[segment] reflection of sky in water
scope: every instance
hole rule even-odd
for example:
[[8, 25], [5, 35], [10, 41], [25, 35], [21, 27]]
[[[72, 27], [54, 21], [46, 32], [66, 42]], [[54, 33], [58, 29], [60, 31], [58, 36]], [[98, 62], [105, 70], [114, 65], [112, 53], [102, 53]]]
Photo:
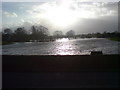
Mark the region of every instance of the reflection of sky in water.
[[105, 54], [116, 54], [120, 53], [120, 50], [118, 50], [118, 43], [120, 46], [120, 43], [115, 41], [111, 41], [107, 39], [78, 39], [74, 40], [62, 39], [60, 41], [60, 39], [55, 42], [39, 42], [20, 43], [8, 45], [4, 45], [2, 48], [2, 54], [17, 55], [83, 55], [90, 54], [91, 51], [102, 51], [104, 55]]

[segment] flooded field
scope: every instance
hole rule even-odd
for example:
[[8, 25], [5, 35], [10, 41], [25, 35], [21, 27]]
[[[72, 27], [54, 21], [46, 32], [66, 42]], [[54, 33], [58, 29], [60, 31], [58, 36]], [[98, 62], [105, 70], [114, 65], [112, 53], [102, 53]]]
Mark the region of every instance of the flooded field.
[[86, 39], [88, 38], [82, 39], [74, 39], [70, 40], [66, 38], [62, 39], [60, 39], [53, 42], [29, 42], [17, 43], [9, 45], [3, 45], [2, 48], [2, 54], [5, 55], [89, 55], [91, 51], [102, 51], [104, 55], [105, 54], [120, 54], [120, 51], [118, 47], [119, 47], [120, 43], [120, 42], [113, 41], [103, 38], [94, 38]]

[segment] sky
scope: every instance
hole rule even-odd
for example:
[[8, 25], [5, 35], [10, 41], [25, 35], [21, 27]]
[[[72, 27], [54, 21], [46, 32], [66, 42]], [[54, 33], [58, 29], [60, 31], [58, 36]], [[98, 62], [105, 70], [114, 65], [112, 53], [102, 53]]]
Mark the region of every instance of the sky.
[[50, 33], [52, 34], [54, 31], [59, 30], [63, 31], [63, 33], [65, 33], [70, 30], [74, 30], [76, 33], [77, 34], [88, 33], [99, 32], [110, 31], [108, 32], [117, 31], [118, 29], [118, 0], [99, 0], [99, 3], [98, 0], [35, 0], [32, 2], [34, 0], [30, 0], [27, 2], [29, 0], [24, 0], [25, 2], [19, 2], [23, 0], [15, 0], [14, 1], [12, 0], [2, 0], [2, 8], [0, 11], [1, 13], [2, 11], [2, 28], [12, 28], [12, 30], [14, 30], [18, 27], [24, 27], [27, 29], [25, 30], [30, 30], [30, 26], [35, 25], [39, 26], [40, 25], [44, 26], [49, 29]]

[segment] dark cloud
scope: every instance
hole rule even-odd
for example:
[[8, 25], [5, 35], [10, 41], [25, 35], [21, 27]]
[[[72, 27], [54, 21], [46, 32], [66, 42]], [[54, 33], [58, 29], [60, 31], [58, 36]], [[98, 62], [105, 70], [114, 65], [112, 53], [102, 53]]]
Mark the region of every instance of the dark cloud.
[[[81, 21], [80, 21], [73, 26], [71, 27], [78, 33], [86, 33], [101, 32], [107, 31], [110, 32], [117, 31], [118, 29], [118, 21], [117, 17], [113, 16], [108, 16], [110, 17], [106, 16], [108, 17], [102, 17], [102, 19], [84, 19]], [[83, 24], [80, 24], [81, 23]]]

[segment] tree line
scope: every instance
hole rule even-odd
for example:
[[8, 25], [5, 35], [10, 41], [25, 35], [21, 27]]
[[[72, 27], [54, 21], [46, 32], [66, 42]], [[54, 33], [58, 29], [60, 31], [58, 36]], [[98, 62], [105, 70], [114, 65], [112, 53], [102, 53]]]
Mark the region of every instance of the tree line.
[[116, 31], [112, 32], [106, 32], [100, 33], [98, 32], [94, 33], [90, 33], [86, 34], [76, 35], [76, 37], [83, 38], [110, 38], [119, 37], [120, 39], [120, 32]]
[[[50, 36], [49, 30], [45, 27], [40, 25], [41, 26], [31, 26], [31, 29], [30, 30], [26, 30], [24, 27], [20, 27], [18, 28], [14, 31], [9, 28], [4, 29], [2, 33], [2, 41], [5, 42], [23, 42], [36, 41], [40, 42], [49, 41], [53, 41], [58, 38], [62, 38], [66, 36], [65, 35], [64, 36], [62, 31], [55, 31], [53, 34], [53, 36]], [[72, 30], [71, 30], [67, 32], [66, 35], [67, 36], [70, 37], [75, 35], [75, 32]]]
[[45, 27], [40, 25], [41, 26], [31, 26], [31, 29], [30, 30], [26, 30], [24, 27], [20, 27], [18, 28], [14, 31], [9, 28], [4, 29], [2, 33], [2, 41], [5, 42], [24, 42], [35, 41], [39, 42], [54, 41], [55, 39], [62, 38], [76, 38], [74, 39], [79, 38], [107, 38], [116, 37], [120, 37], [120, 33], [116, 31], [114, 32], [108, 32], [98, 33], [100, 32], [95, 33], [83, 34], [76, 35], [74, 30], [70, 30], [64, 35], [62, 31], [57, 31], [53, 32], [53, 33], [52, 37], [49, 32], [48, 28]]

